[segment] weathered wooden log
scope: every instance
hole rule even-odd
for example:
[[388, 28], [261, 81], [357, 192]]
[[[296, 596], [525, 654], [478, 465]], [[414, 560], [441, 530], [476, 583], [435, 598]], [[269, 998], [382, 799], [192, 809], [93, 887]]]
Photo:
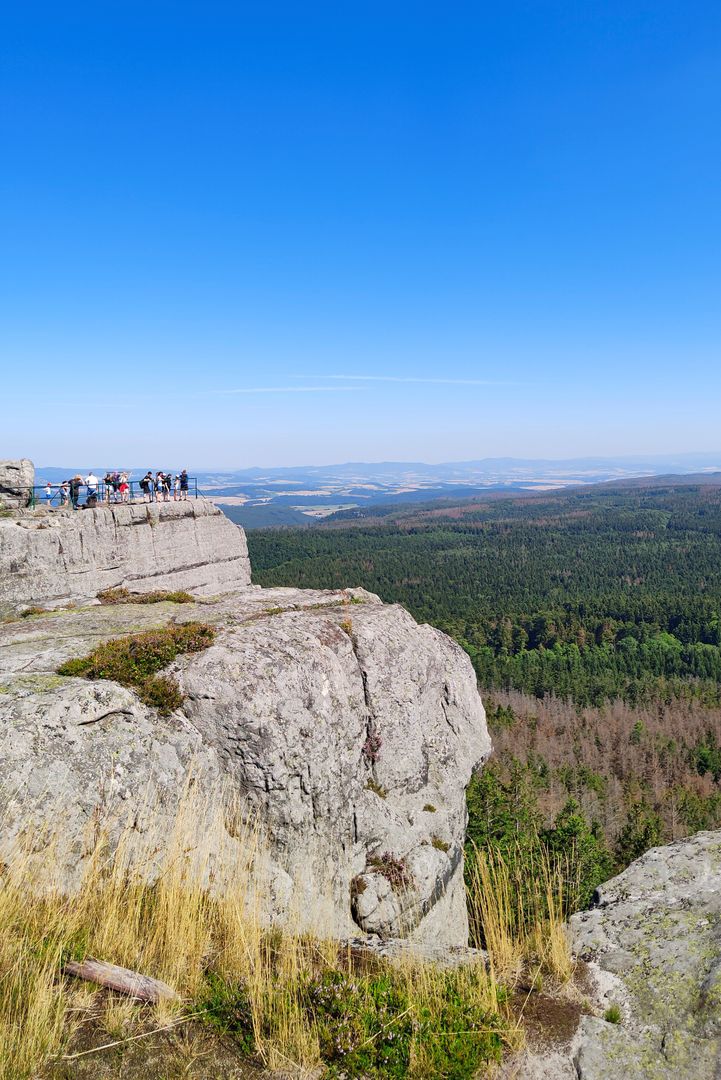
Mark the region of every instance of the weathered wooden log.
[[118, 966], [88, 958], [82, 962], [69, 961], [65, 964], [64, 971], [75, 977], [96, 983], [101, 986], [146, 1002], [156, 1003], [162, 1000], [181, 1001], [180, 995], [164, 982]]

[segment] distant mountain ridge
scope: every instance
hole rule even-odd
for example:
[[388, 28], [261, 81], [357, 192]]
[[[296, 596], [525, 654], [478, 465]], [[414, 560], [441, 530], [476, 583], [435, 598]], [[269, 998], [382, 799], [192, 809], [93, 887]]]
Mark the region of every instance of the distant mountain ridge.
[[[383, 505], [427, 502], [439, 499], [468, 499], [496, 492], [512, 494], [599, 483], [674, 475], [705, 476], [721, 470], [721, 451], [662, 455], [541, 459], [503, 457], [434, 464], [419, 462], [348, 462], [339, 464], [222, 470], [187, 470], [198, 479], [199, 492], [222, 507], [231, 519], [247, 528], [310, 524], [335, 512]], [[86, 474], [88, 468], [41, 467], [36, 470], [36, 483], [59, 482], [76, 473]], [[146, 467], [126, 470], [137, 479], [146, 472]], [[171, 462], [154, 462], [154, 468], [169, 469]], [[102, 476], [106, 468], [94, 468]]]

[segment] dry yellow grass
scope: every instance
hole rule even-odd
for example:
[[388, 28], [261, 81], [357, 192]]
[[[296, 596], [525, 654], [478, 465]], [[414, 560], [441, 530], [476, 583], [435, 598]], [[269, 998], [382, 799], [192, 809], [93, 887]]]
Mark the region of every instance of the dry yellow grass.
[[[281, 929], [269, 930], [264, 915], [264, 844], [252, 820], [226, 799], [212, 806], [197, 799], [191, 786], [180, 801], [171, 840], [115, 822], [95, 823], [87, 842], [87, 855], [77, 889], [69, 896], [57, 889], [55, 866], [62, 862], [61, 837], [38, 829], [17, 842], [12, 853], [6, 851], [0, 879], [0, 1080], [22, 1080], [36, 1075], [46, 1062], [72, 1053], [73, 1032], [90, 1016], [108, 1040], [128, 1038], [139, 1030], [182, 1022], [188, 1017], [202, 1015], [209, 992], [208, 973], [241, 990], [249, 1009], [255, 1053], [265, 1065], [302, 1077], [320, 1063], [322, 1031], [307, 1003], [308, 979], [352, 968], [351, 955], [319, 932], [315, 937], [293, 928], [293, 920]], [[408, 962], [395, 969], [394, 981], [425, 1034], [411, 1037], [409, 1076], [428, 1077], [436, 1041], [469, 1035], [439, 1028], [449, 992], [445, 975], [432, 965]], [[61, 973], [65, 959], [89, 956], [163, 980], [182, 994], [182, 1002], [141, 1009], [113, 995], [91, 992]], [[492, 1033], [516, 1045], [517, 1033], [503, 1031], [504, 1003], [496, 982], [479, 964], [458, 975], [457, 989], [470, 1006], [489, 1014]], [[212, 886], [221, 870], [226, 883], [222, 891]], [[391, 1025], [405, 1018], [390, 1016]]]
[[528, 887], [528, 861], [523, 859], [505, 858], [501, 852], [492, 848], [485, 851], [474, 848], [468, 875], [468, 899], [471, 922], [481, 930], [494, 978], [515, 983], [524, 972], [546, 973], [562, 984], [571, 978], [573, 968], [564, 915], [569, 868], [561, 861], [555, 863], [541, 850], [533, 864], [534, 889]]

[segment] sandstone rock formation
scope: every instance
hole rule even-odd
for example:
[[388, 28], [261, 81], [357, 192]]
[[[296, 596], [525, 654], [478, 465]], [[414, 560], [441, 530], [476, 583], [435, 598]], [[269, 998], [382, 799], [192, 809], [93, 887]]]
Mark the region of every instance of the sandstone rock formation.
[[0, 460], [0, 508], [8, 508], [25, 507], [30, 503], [35, 474], [33, 463], [29, 459], [14, 460]]
[[[472, 771], [491, 751], [483, 711], [469, 658], [449, 638], [361, 590], [337, 592], [247, 589], [232, 595], [186, 604], [96, 606], [54, 611], [0, 624], [0, 787], [3, 795], [1, 851], [27, 823], [30, 813], [49, 813], [62, 821], [67, 843], [58, 854], [64, 881], [71, 883], [86, 855], [88, 827], [130, 812], [134, 829], [170, 833], [178, 802], [191, 776], [196, 789], [213, 800], [228, 784], [257, 812], [269, 844], [269, 912], [345, 937], [364, 932], [465, 945], [467, 926], [462, 875], [462, 847], [466, 820], [464, 790]], [[57, 666], [70, 657], [85, 655], [101, 641], [172, 621], [199, 619], [217, 626], [217, 640], [207, 651], [178, 659], [171, 669], [187, 697], [181, 710], [164, 719], [117, 684], [56, 676]], [[100, 576], [91, 512], [77, 516], [89, 525], [82, 544]], [[210, 876], [222, 885], [223, 854], [210, 852]], [[215, 528], [214, 517], [202, 517], [192, 527]], [[399, 866], [408, 888], [401, 891], [393, 877]], [[44, 539], [52, 530], [28, 533]]]
[[15, 517], [0, 518], [0, 605], [94, 597], [99, 591], [120, 585], [136, 592], [158, 589], [182, 589], [205, 595], [249, 586], [250, 569], [244, 532], [213, 505], [199, 498], [183, 502], [113, 505], [75, 511], [28, 511]]
[[[703, 832], [682, 841], [649, 851], [616, 877], [598, 888], [595, 906], [572, 917], [570, 924], [571, 949], [579, 962], [585, 1002], [576, 995], [576, 1018], [566, 1025], [552, 1014], [563, 1001], [549, 1002], [549, 1028], [534, 1031], [526, 1049], [506, 1063], [501, 1073], [503, 1080], [718, 1080], [721, 1075], [721, 832]], [[604, 1017], [611, 1005], [620, 1010], [620, 1023], [613, 1023]], [[565, 997], [566, 1015], [571, 1009], [572, 995]]]
[[606, 997], [622, 1007], [622, 1024], [611, 1024], [594, 1017], [583, 1017], [577, 1038], [575, 1065], [579, 1080], [714, 1080], [721, 1075], [721, 832], [701, 832], [688, 839], [650, 851], [598, 890], [598, 903], [591, 910], [577, 914], [571, 921], [574, 951], [605, 973]]

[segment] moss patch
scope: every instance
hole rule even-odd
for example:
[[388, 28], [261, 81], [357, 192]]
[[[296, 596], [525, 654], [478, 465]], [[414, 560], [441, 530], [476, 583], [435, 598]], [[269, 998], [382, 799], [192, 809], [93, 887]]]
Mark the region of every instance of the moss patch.
[[58, 669], [58, 675], [112, 680], [133, 689], [143, 702], [157, 709], [163, 715], [168, 715], [182, 704], [182, 695], [174, 680], [157, 674], [180, 654], [202, 651], [213, 643], [216, 631], [210, 626], [197, 622], [184, 624], [115, 639], [101, 645], [86, 657], [69, 660]]

